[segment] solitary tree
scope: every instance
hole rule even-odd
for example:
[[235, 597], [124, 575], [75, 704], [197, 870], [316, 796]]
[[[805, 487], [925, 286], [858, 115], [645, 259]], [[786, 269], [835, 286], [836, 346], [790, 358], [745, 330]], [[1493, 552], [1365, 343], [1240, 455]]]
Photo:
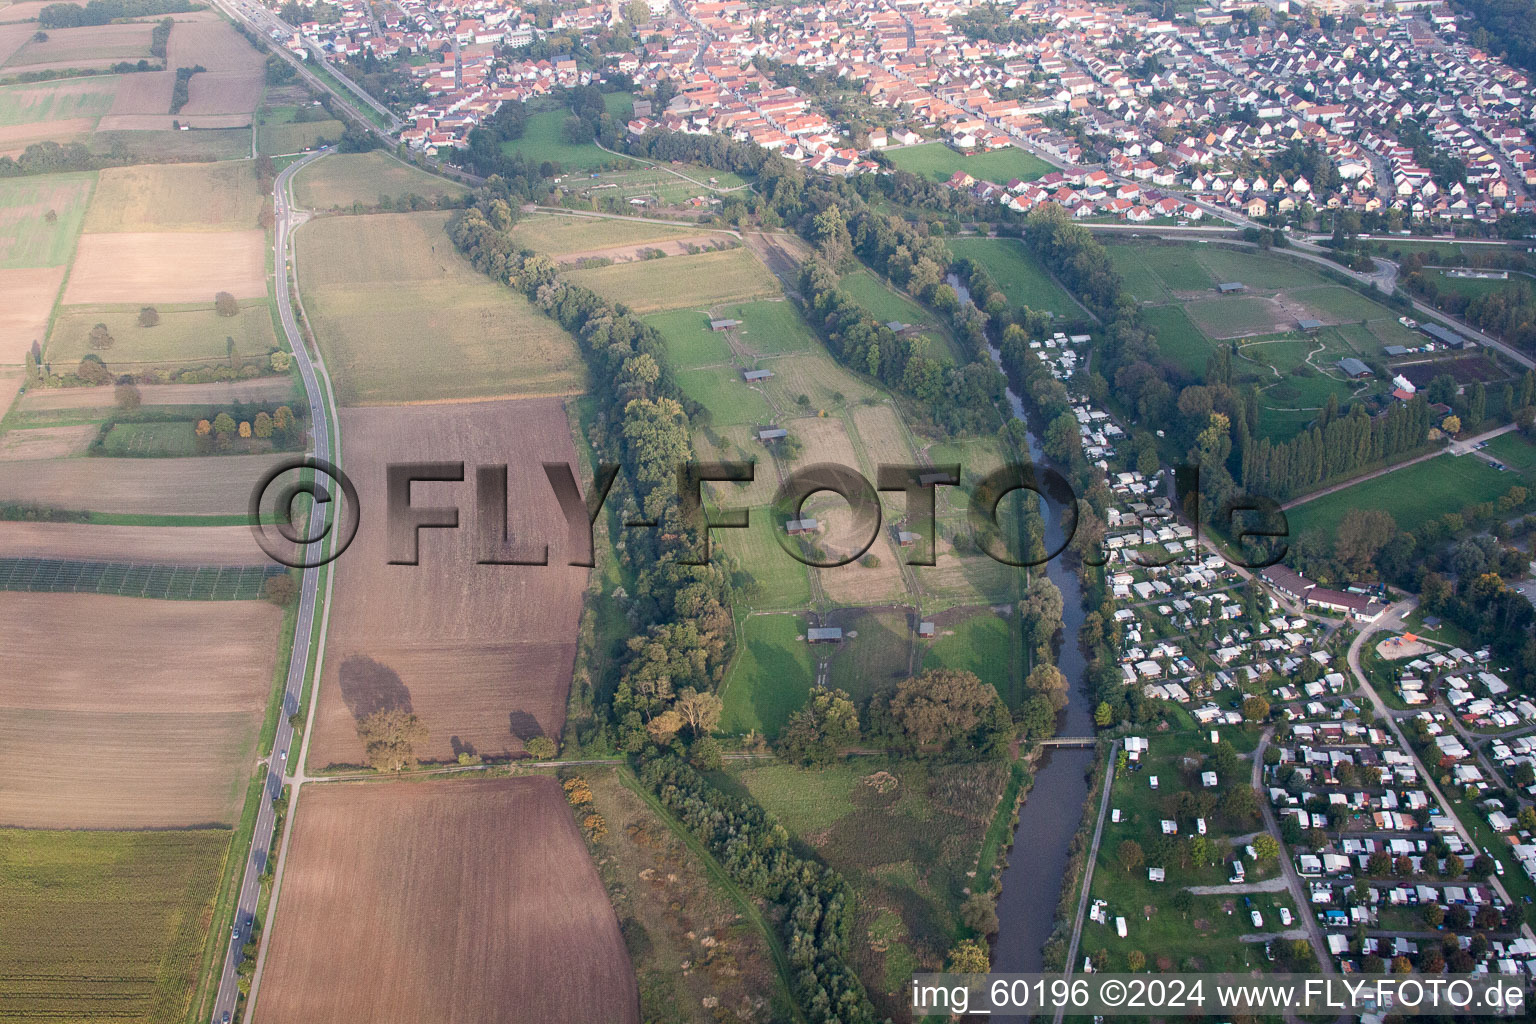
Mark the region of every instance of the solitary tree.
[[111, 348], [115, 342], [114, 338], [106, 324], [98, 322], [90, 330], [88, 336], [88, 343], [92, 349], [103, 350]]
[[1138, 972], [1144, 968], [1146, 964], [1146, 956], [1141, 950], [1132, 950], [1127, 953], [1127, 965], [1132, 972]]
[[225, 317], [235, 317], [239, 311], [238, 302], [232, 294], [226, 291], [219, 291], [215, 297], [215, 307], [217, 315]]
[[556, 752], [556, 745], [550, 737], [541, 734], [530, 738], [524, 743], [524, 747], [531, 757], [537, 760], [546, 760], [553, 757]]
[[987, 974], [990, 969], [990, 958], [988, 948], [985, 943], [974, 939], [965, 939], [956, 944], [950, 951], [947, 967], [949, 973], [976, 974]]
[[141, 308], [138, 318], [139, 327], [148, 328], [156, 326], [160, 323], [160, 316], [154, 306], [146, 306]]
[[1140, 844], [1129, 838], [1121, 842], [1117, 850], [1117, 857], [1120, 863], [1127, 873], [1132, 873], [1145, 864], [1145, 854]]
[[139, 408], [142, 402], [142, 396], [137, 386], [127, 379], [115, 385], [114, 394], [114, 399], [118, 408], [125, 412], [131, 412]]

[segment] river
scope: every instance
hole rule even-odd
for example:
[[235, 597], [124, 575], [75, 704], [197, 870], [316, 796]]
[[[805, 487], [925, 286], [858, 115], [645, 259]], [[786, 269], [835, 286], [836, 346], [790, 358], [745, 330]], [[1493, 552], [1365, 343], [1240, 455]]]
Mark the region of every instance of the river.
[[[1070, 843], [1079, 825], [1088, 795], [1087, 774], [1095, 755], [1093, 750], [1068, 748], [1047, 751], [1037, 763], [1032, 787], [1021, 811], [1004, 872], [997, 910], [1000, 926], [992, 951], [992, 971], [999, 973], [1036, 973], [1043, 969], [1043, 947], [1052, 932], [1067, 865]], [[1085, 615], [1077, 575], [1059, 555], [1045, 566], [1046, 574], [1062, 593], [1063, 625], [1057, 664], [1072, 684], [1068, 706], [1058, 717], [1056, 735], [1091, 736], [1095, 730], [1085, 676], [1085, 660], [1078, 639]], [[1045, 547], [1048, 552], [1062, 546], [1063, 530], [1058, 518], [1047, 515], [1045, 525]], [[1030, 427], [1021, 398], [1010, 387], [1005, 394], [1013, 416]], [[1041, 466], [1048, 463], [1034, 430], [1029, 429], [1027, 441], [1032, 460]], [[948, 280], [962, 302], [970, 302], [968, 290], [953, 274]], [[1000, 350], [988, 345], [993, 360], [1000, 365]]]

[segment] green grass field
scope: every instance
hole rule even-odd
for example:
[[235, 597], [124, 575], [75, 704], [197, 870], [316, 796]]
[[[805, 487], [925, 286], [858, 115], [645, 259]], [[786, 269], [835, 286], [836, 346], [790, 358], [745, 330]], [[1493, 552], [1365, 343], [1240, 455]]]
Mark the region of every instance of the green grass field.
[[74, 121], [78, 119], [98, 119], [110, 110], [119, 81], [118, 76], [96, 76], [52, 82], [41, 82], [0, 87], [0, 127], [49, 122]]
[[712, 331], [709, 326], [710, 318], [708, 314], [692, 310], [680, 310], [653, 314], [644, 317], [645, 322], [662, 334], [667, 342], [669, 356], [675, 368], [683, 369], [700, 366], [728, 363], [731, 355], [723, 333]]
[[91, 135], [89, 144], [92, 151], [101, 154], [123, 154], [134, 160], [179, 161], [193, 162], [247, 159], [251, 150], [252, 128], [231, 128], [227, 129], [201, 129], [193, 131], [161, 130], [121, 130], [97, 131]]
[[358, 202], [371, 206], [378, 203], [380, 196], [386, 195], [395, 201], [413, 193], [429, 199], [443, 196], [457, 198], [466, 194], [467, 189], [462, 185], [411, 166], [383, 152], [331, 154], [308, 165], [296, 173], [294, 180], [294, 196], [298, 205], [312, 209], [347, 208]]
[[755, 615], [747, 618], [741, 627], [741, 646], [728, 671], [720, 691], [724, 706], [719, 729], [722, 733], [736, 735], [753, 731], [772, 738], [784, 724], [791, 713], [803, 704], [813, 684], [816, 653], [804, 639], [805, 619], [799, 615]]
[[1517, 471], [1529, 476], [1536, 473], [1536, 444], [1516, 431], [1491, 439], [1487, 444], [1486, 452]]
[[713, 314], [722, 319], [737, 319], [743, 323], [733, 331], [737, 343], [758, 355], [820, 350], [822, 346], [792, 303], [783, 299], [749, 302], [718, 307]]
[[888, 286], [867, 269], [862, 268], [841, 277], [838, 288], [847, 294], [882, 323], [898, 321], [904, 324], [922, 324], [932, 322], [932, 318], [917, 303]]
[[1127, 290], [1140, 302], [1160, 303], [1168, 301], [1172, 298], [1168, 289], [1152, 265], [1157, 251], [1151, 247], [1110, 242], [1105, 245], [1115, 270], [1120, 274]]
[[586, 287], [640, 314], [675, 309], [705, 309], [721, 303], [780, 296], [782, 291], [776, 278], [745, 248], [647, 260], [571, 272], [564, 276], [572, 283]]
[[828, 685], [847, 691], [859, 704], [876, 693], [889, 689], [909, 676], [911, 670], [913, 635], [905, 610], [861, 610], [856, 612], [841, 612], [834, 621], [844, 629], [844, 642], [838, 645], [829, 663]]
[[0, 269], [64, 266], [69, 262], [85, 215], [95, 175], [86, 173], [11, 178], [0, 180]]
[[1248, 296], [1237, 296], [1201, 300], [1186, 303], [1183, 308], [1191, 319], [1209, 336], [1218, 339], [1270, 332], [1285, 325], [1275, 318], [1284, 314], [1266, 299]]
[[316, 121], [291, 123], [267, 123], [257, 127], [258, 152], [269, 155], [277, 155], [298, 153], [340, 140], [345, 127], [343, 122], [333, 119]]
[[1017, 639], [1014, 619], [1000, 616], [986, 610], [980, 610], [952, 623], [946, 623], [932, 641], [921, 641], [926, 647], [922, 655], [921, 668], [925, 670], [939, 668], [968, 671], [990, 684], [1014, 707], [1021, 703], [1023, 671], [1018, 656], [1021, 652]]
[[740, 371], [731, 365], [684, 370], [678, 373], [678, 382], [687, 396], [700, 403], [709, 413], [709, 426], [717, 428], [733, 425], [754, 425], [767, 423], [773, 419], [771, 411], [761, 392], [745, 382]]
[[1331, 532], [1351, 508], [1384, 509], [1392, 515], [1399, 529], [1411, 531], [1430, 520], [1472, 504], [1495, 499], [1523, 480], [1515, 474], [1499, 472], [1479, 458], [1445, 454], [1312, 500], [1286, 511], [1292, 536], [1298, 537], [1314, 529]]
[[1034, 260], [1017, 240], [961, 237], [950, 240], [949, 246], [954, 256], [970, 258], [984, 265], [1011, 305], [1028, 307], [1038, 311], [1049, 311], [1061, 316], [1076, 316], [1081, 312], [1070, 296]]
[[562, 127], [570, 112], [562, 109], [539, 112], [527, 118], [522, 138], [502, 143], [502, 151], [509, 155], [519, 154], [536, 164], [547, 161], [558, 164], [563, 172], [590, 171], [617, 167], [632, 166], [632, 162], [601, 150], [594, 143], [572, 144], [563, 139]]
[[582, 390], [586, 376], [573, 338], [514, 291], [477, 272], [455, 249], [443, 230], [447, 212], [318, 218], [295, 233], [304, 302], [319, 342], [338, 383], [338, 396], [343, 404], [386, 404], [398, 401], [573, 393]]
[[1171, 305], [1143, 309], [1143, 319], [1156, 336], [1158, 348], [1168, 360], [1193, 375], [1203, 375], [1207, 360], [1214, 351], [1214, 346], [1195, 325], [1180, 306]]
[[1318, 319], [1333, 319], [1358, 322], [1379, 319], [1392, 319], [1395, 323], [1395, 316], [1385, 307], [1353, 289], [1340, 285], [1327, 285], [1319, 287], [1292, 290], [1288, 295], [1322, 314]]
[[929, 143], [890, 150], [886, 154], [897, 168], [941, 182], [949, 179], [957, 171], [962, 170], [979, 180], [985, 180], [1004, 185], [1014, 179], [1033, 180], [1051, 171], [1051, 165], [1015, 146], [999, 150], [966, 156], [942, 143]]
[[[738, 603], [759, 611], [804, 610], [811, 600], [808, 568], [779, 546], [778, 537], [781, 529], [768, 506], [749, 509], [749, 525], [748, 529], [719, 529], [712, 531], [713, 544], [738, 562], [739, 567], [751, 577], [751, 582], [738, 590]], [[759, 471], [772, 473], [770, 467], [759, 465]]]
[[228, 829], [148, 832], [32, 831], [0, 829], [0, 1004], [5, 1020], [109, 1020], [180, 1021], [186, 1016], [213, 900], [230, 837]]
[[1530, 278], [1512, 273], [1507, 280], [1452, 277], [1447, 271], [1425, 271], [1426, 275], [1432, 278], [1440, 294], [1452, 294], [1464, 296], [1470, 300], [1512, 289], [1523, 282], [1528, 286], [1533, 285]]
[[1212, 284], [1236, 281], [1246, 284], [1250, 289], [1274, 290], [1329, 283], [1321, 274], [1308, 266], [1266, 253], [1206, 245], [1192, 248], [1195, 258], [1208, 274]]
[[[138, 326], [139, 306], [73, 306], [60, 308], [47, 342], [45, 358], [55, 364], [56, 373], [73, 367], [84, 355], [95, 352], [110, 368], [168, 366], [216, 362], [228, 359], [228, 339], [233, 337], [238, 355], [245, 360], [266, 361], [269, 351], [279, 346], [267, 304], [262, 299], [243, 302], [237, 317], [219, 317], [211, 304], [157, 305], [161, 323], [148, 328]], [[115, 341], [110, 348], [98, 350], [89, 345], [89, 333], [96, 323], [105, 323]]]

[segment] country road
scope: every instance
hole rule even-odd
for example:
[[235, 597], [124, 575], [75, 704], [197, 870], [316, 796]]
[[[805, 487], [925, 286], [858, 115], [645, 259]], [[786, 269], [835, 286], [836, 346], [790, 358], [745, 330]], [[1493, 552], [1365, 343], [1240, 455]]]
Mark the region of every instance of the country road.
[[[303, 570], [293, 645], [276, 732], [267, 760], [268, 771], [235, 912], [235, 924], [221, 973], [212, 1018], [214, 1024], [233, 1018], [238, 1002], [238, 970], [260, 898], [260, 879], [266, 868], [275, 825], [274, 799], [281, 794], [284, 773], [290, 761], [298, 761], [297, 752], [290, 750], [294, 734], [288, 718], [298, 710], [312, 655], [324, 649], [324, 628], [314, 648], [312, 640], [322, 569]], [[308, 351], [295, 321], [287, 273], [292, 220], [291, 179], [297, 170], [326, 155], [326, 150], [303, 157], [280, 172], [275, 182], [275, 273], [276, 299], [282, 325], [300, 373], [311, 412], [313, 453], [317, 459], [334, 460], [331, 444], [333, 413], [328, 379], [322, 388], [324, 369]]]

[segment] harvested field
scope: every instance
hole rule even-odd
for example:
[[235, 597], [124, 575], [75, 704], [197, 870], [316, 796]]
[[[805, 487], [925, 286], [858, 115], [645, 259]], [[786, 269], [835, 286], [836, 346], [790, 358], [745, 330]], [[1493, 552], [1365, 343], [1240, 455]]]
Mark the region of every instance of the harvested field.
[[515, 292], [479, 273], [459, 255], [443, 230], [447, 212], [319, 218], [297, 232], [298, 264], [305, 304], [321, 348], [338, 382], [338, 397], [343, 404], [373, 404], [577, 393], [582, 390], [586, 374], [573, 338]]
[[194, 15], [176, 15], [176, 23], [169, 38], [167, 66], [173, 68], [194, 66], [200, 64], [209, 69], [208, 74], [223, 72], [261, 70], [265, 57], [233, 28], [231, 24], [216, 15], [205, 17]]
[[61, 458], [82, 453], [87, 449], [98, 431], [96, 424], [81, 424], [77, 425], [8, 431], [0, 435], [0, 461]]
[[282, 611], [267, 602], [174, 602], [88, 595], [0, 592], [0, 621], [7, 636], [8, 671], [0, 679], [0, 823], [39, 828], [132, 828], [230, 823], [238, 815], [255, 756], [255, 742], [272, 682]]
[[[640, 244], [700, 235], [698, 228], [662, 224], [638, 218], [627, 220], [587, 217], [548, 215], [538, 215], [523, 218], [514, 228], [513, 237], [517, 244], [561, 258], [581, 251], [619, 247], [634, 247]], [[729, 238], [723, 233], [712, 234], [712, 240]]]
[[[0, 24], [0, 66], [7, 62], [15, 52], [32, 37], [37, 26], [24, 23], [15, 24]], [[0, 8], [0, 20], [5, 17], [6, 8]]]
[[266, 296], [266, 236], [262, 230], [185, 233], [135, 233], [83, 234], [78, 245], [76, 260], [63, 300], [69, 304], [209, 301], [219, 291], [229, 291], [238, 298]]
[[[343, 410], [341, 420], [349, 470], [364, 508], [384, 508], [386, 463], [447, 460], [466, 462], [465, 483], [417, 483], [414, 502], [422, 506], [455, 502], [462, 507], [459, 530], [421, 530], [418, 565], [389, 565], [385, 516], [364, 516], [355, 543], [337, 563], [338, 582], [310, 757], [311, 767], [363, 763], [364, 752], [355, 732], [358, 720], [385, 706], [409, 706], [431, 732], [415, 751], [424, 760], [451, 760], [467, 748], [488, 757], [510, 757], [533, 735], [560, 737], [563, 729], [586, 569], [569, 566], [566, 528], [540, 464], [545, 461], [575, 464], [575, 453], [563, 404], [555, 399]], [[480, 565], [474, 526], [474, 465], [509, 462], [510, 536], [517, 542], [549, 547], [549, 566]]]
[[572, 283], [586, 287], [639, 313], [682, 308], [703, 308], [722, 303], [780, 296], [783, 292], [777, 279], [745, 247], [726, 251], [666, 258], [571, 272], [565, 276]]
[[0, 268], [53, 267], [68, 265], [91, 192], [92, 174], [74, 173], [13, 178], [0, 181]]
[[379, 1024], [468, 1024], [511, 1019], [546, 1022], [639, 1022], [638, 993], [630, 961], [612, 909], [556, 780], [545, 778], [391, 784], [332, 784], [309, 790], [298, 804], [287, 869], [254, 1020], [326, 1024], [365, 1020]]
[[586, 260], [610, 260], [616, 263], [630, 262], [655, 257], [650, 254], [658, 251], [670, 256], [688, 255], [715, 246], [718, 241], [715, 237], [704, 235], [694, 235], [690, 237], [660, 240], [639, 245], [629, 244], [572, 252], [560, 255], [558, 262], [563, 266], [571, 265]]
[[790, 434], [800, 439], [803, 445], [801, 455], [794, 461], [795, 468], [829, 462], [844, 467], [859, 469], [860, 465], [844, 425], [840, 419], [828, 417], [806, 417], [783, 424]]
[[174, 70], [155, 72], [139, 72], [121, 77], [108, 114], [115, 117], [129, 115], [166, 115], [172, 103], [176, 75]]
[[37, 269], [0, 269], [0, 294], [6, 297], [0, 305], [0, 364], [22, 364], [33, 341], [41, 342], [46, 335], [49, 317], [66, 271], [64, 267]]
[[207, 566], [251, 566], [268, 564], [270, 560], [256, 543], [247, 526], [207, 527], [196, 526], [154, 527], [4, 521], [0, 523], [0, 557], [15, 558], [72, 559], [86, 561], [120, 561], [166, 565]]
[[47, 141], [66, 143], [80, 140], [91, 132], [97, 122], [96, 117], [86, 118], [70, 118], [54, 121], [25, 123], [17, 125], [0, 125], [0, 156], [19, 156], [29, 146], [35, 143]]
[[894, 465], [915, 464], [916, 460], [907, 439], [908, 435], [892, 407], [887, 405], [855, 407], [852, 413], [854, 427], [865, 450], [869, 464], [870, 479], [874, 479], [879, 465], [884, 464]]
[[29, 40], [5, 62], [6, 71], [36, 71], [72, 68], [85, 69], [102, 69], [121, 61], [149, 58], [153, 22], [145, 21], [47, 30], [47, 41]]
[[[185, 131], [161, 130], [108, 130], [100, 126], [90, 140], [92, 151], [99, 153], [122, 152], [133, 158], [152, 162], [165, 161], [206, 161], [244, 159], [250, 156], [251, 130], [247, 128], [217, 129], [213, 128]], [[183, 124], [201, 123], [204, 119], [181, 117]]]
[[85, 232], [238, 231], [255, 228], [264, 196], [257, 186], [253, 161], [175, 165], [165, 164], [106, 169], [99, 174], [96, 192], [85, 221]]
[[40, 460], [12, 463], [9, 471], [0, 475], [0, 502], [107, 513], [143, 515], [233, 515], [246, 513], [251, 488], [271, 466], [292, 456], [267, 454], [165, 459], [111, 458]]
[[461, 196], [468, 192], [465, 187], [447, 179], [412, 167], [381, 151], [357, 154], [332, 154], [307, 166], [295, 174], [293, 185], [296, 203], [305, 208], [322, 210], [334, 207], [349, 207], [357, 201], [372, 206], [382, 194], [397, 198], [413, 193], [424, 197]]
[[189, 82], [189, 101], [179, 114], [194, 118], [207, 115], [241, 115], [238, 123], [219, 123], [208, 127], [242, 127], [250, 124], [251, 115], [260, 101], [264, 80], [258, 68], [252, 71], [209, 71], [195, 75]]
[[59, 1020], [179, 1021], [187, 1016], [216, 889], [231, 837], [228, 828], [136, 833], [93, 831], [0, 831], [0, 984], [0, 999], [7, 1021]]
[[[139, 390], [143, 405], [192, 405], [276, 401], [292, 397], [293, 379], [288, 377], [268, 377], [250, 381], [198, 384], [140, 385]], [[22, 400], [21, 408], [26, 411], [112, 408], [115, 404], [113, 386], [53, 390], [31, 390]]]

